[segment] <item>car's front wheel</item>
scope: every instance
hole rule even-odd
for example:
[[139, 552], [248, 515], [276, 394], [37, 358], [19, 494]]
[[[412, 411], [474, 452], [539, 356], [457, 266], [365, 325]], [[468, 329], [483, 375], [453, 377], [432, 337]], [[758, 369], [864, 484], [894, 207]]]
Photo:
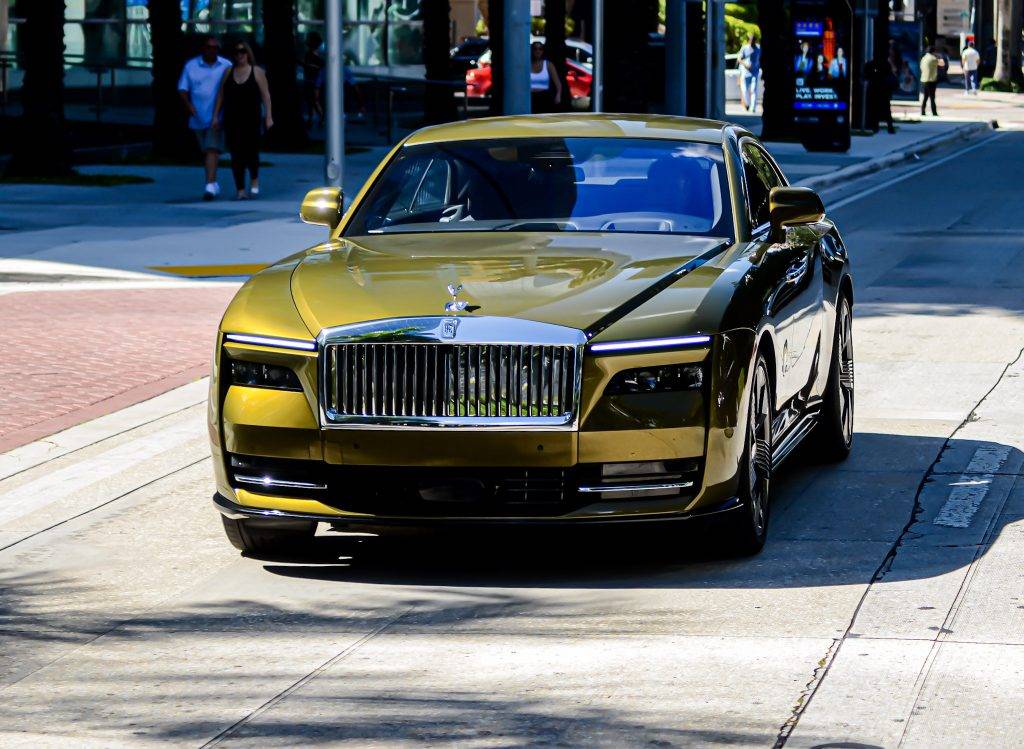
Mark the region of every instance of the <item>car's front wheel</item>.
[[821, 459], [827, 461], [840, 461], [845, 459], [851, 451], [853, 439], [854, 395], [854, 366], [852, 320], [852, 309], [849, 301], [844, 295], [838, 303], [832, 358], [826, 390], [823, 398], [821, 419], [815, 433], [813, 448]]
[[743, 458], [741, 462], [739, 494], [741, 506], [727, 514], [726, 541], [731, 552], [739, 556], [748, 556], [758, 553], [764, 546], [767, 536], [770, 507], [770, 484], [772, 464], [772, 444], [771, 433], [773, 408], [772, 383], [767, 364], [763, 356], [758, 356], [752, 378]]
[[299, 521], [282, 524], [276, 522], [272, 525], [259, 521], [240, 520], [222, 516], [222, 520], [228, 540], [237, 549], [248, 554], [274, 556], [300, 554], [309, 550], [316, 528], [316, 522]]

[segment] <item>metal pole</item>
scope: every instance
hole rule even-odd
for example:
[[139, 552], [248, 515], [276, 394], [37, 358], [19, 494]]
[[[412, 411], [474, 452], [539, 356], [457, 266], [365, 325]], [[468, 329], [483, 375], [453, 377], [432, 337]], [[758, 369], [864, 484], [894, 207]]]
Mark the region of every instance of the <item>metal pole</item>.
[[593, 41], [594, 53], [593, 58], [592, 89], [591, 93], [593, 112], [603, 112], [603, 63], [604, 41], [604, 0], [593, 0]]
[[686, 116], [686, 32], [686, 0], [666, 0], [666, 26], [665, 35], [666, 57], [666, 87], [665, 96], [666, 114]]
[[705, 0], [705, 44], [707, 77], [705, 89], [705, 107], [704, 116], [713, 119], [723, 119], [724, 112], [724, 3], [719, 0]]
[[507, 115], [526, 114], [531, 112], [530, 89], [530, 24], [531, 20], [529, 0], [505, 0], [502, 4], [504, 41], [503, 50], [503, 113]]
[[326, 62], [326, 77], [325, 164], [325, 181], [327, 185], [341, 187], [344, 163], [344, 103], [342, 19], [341, 0], [325, 0], [325, 16], [327, 57]]

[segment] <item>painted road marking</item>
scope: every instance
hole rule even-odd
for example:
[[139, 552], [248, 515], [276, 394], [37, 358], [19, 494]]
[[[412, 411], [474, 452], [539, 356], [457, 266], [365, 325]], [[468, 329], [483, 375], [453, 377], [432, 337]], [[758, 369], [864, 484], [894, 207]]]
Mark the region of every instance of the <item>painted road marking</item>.
[[958, 481], [953, 483], [949, 497], [934, 520], [932, 524], [963, 529], [968, 527], [988, 492], [996, 473], [1009, 456], [1010, 447], [1001, 445], [989, 445], [978, 448]]
[[172, 274], [178, 276], [193, 278], [212, 278], [234, 276], [250, 276], [268, 267], [268, 263], [256, 264], [244, 264], [199, 265], [183, 266], [146, 266], [150, 270]]

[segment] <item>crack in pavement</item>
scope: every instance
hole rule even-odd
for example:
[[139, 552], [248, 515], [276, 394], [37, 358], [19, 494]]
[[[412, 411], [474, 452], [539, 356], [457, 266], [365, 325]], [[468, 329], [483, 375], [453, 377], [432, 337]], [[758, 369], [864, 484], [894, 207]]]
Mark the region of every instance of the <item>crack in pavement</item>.
[[[969, 413], [944, 440], [931, 464], [922, 476], [916, 489], [909, 519], [866, 585], [852, 613], [847, 626], [841, 637], [836, 640], [819, 662], [806, 689], [802, 693], [790, 717], [781, 727], [773, 749], [782, 749], [827, 676], [842, 646], [850, 636], [855, 623], [868, 595], [876, 583], [882, 581], [891, 569], [905, 539], [914, 535], [911, 530], [923, 511], [921, 496], [935, 469], [951, 442], [966, 425], [976, 419], [976, 412], [1007, 376], [1007, 372], [1024, 357], [1024, 347], [1017, 354], [1003, 369], [993, 384], [976, 403]], [[987, 548], [991, 533], [999, 513], [996, 513], [974, 558], [964, 582], [971, 577], [974, 566], [983, 549]], [[947, 620], [960, 603], [963, 587], [947, 615]], [[934, 655], [930, 653], [923, 670], [930, 667]], [[933, 642], [937, 643], [944, 633], [938, 632]], [[915, 688], [924, 683], [920, 680]], [[903, 737], [907, 733], [905, 725]]]
[[841, 642], [841, 638], [834, 638], [824, 656], [818, 661], [810, 679], [800, 693], [792, 709], [791, 714], [780, 727], [773, 749], [782, 749], [796, 725], [805, 707], [816, 688], [818, 683], [833, 660]]

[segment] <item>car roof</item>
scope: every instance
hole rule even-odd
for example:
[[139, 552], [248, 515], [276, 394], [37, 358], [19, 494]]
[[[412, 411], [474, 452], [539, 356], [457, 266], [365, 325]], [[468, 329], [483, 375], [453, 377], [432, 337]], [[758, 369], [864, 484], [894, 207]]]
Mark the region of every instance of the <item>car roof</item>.
[[410, 134], [405, 145], [414, 145], [450, 141], [529, 137], [590, 137], [675, 140], [679, 141], [720, 144], [726, 139], [726, 131], [736, 127], [732, 124], [713, 120], [663, 115], [571, 113], [523, 115], [472, 119], [427, 127]]

